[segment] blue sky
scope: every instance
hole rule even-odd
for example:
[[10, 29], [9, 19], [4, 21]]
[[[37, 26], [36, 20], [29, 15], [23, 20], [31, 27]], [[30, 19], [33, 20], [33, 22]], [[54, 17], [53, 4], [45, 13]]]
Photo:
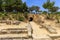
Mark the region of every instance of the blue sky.
[[[47, 1], [48, 0], [23, 0], [21, 1], [26, 2], [29, 7], [33, 5], [41, 7], [40, 8], [40, 10], [44, 10], [43, 6], [42, 8], [43, 3]], [[50, 0], [52, 1], [50, 2], [55, 1], [55, 6], [56, 6], [60, 7], [60, 0]]]

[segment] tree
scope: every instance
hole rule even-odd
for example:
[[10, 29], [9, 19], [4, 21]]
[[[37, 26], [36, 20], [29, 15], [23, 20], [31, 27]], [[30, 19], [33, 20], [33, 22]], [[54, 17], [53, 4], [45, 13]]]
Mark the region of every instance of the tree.
[[16, 0], [16, 3], [15, 1], [16, 5], [14, 9], [16, 9], [17, 12], [22, 12], [22, 3], [23, 5], [22, 0]]
[[48, 9], [48, 13], [50, 9], [54, 6], [55, 2], [50, 2], [50, 0], [47, 0], [47, 2], [43, 4], [43, 8]]
[[5, 13], [7, 11], [5, 10], [7, 5], [6, 1], [8, 0], [2, 0], [2, 5], [1, 3], [2, 9]]
[[29, 10], [32, 14], [33, 9], [34, 11], [33, 7], [29, 7]]
[[2, 11], [2, 6], [1, 8], [2, 4], [2, 0], [0, 0], [0, 11]]
[[7, 2], [6, 11], [9, 12], [13, 11], [13, 7], [15, 2], [15, 0], [7, 0], [6, 4]]
[[7, 12], [14, 12], [12, 11], [19, 12], [28, 12], [28, 6], [27, 6], [25, 1], [23, 4], [22, 0], [0, 0], [0, 11], [4, 10], [2, 11]]
[[53, 12], [57, 12], [59, 8], [60, 7], [52, 7], [49, 11]]
[[[48, 10], [48, 13], [50, 13], [57, 12], [59, 8], [55, 6], [54, 7], [55, 2], [50, 2], [50, 0], [47, 0], [47, 2], [43, 4], [43, 8], [44, 8]], [[47, 18], [50, 19], [52, 19], [53, 15], [52, 14], [47, 14]]]
[[28, 12], [28, 5], [27, 7], [26, 2], [24, 2], [23, 5], [23, 12]]
[[40, 7], [36, 6], [33, 6], [28, 9], [32, 12], [33, 11], [35, 11], [36, 13], [39, 12]]
[[40, 8], [41, 7], [35, 6], [34, 11], [35, 9], [36, 13], [38, 13]]

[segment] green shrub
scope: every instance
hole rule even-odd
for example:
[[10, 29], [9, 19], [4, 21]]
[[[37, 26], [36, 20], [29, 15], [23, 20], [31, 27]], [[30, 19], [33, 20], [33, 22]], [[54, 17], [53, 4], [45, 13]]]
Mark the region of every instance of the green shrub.
[[21, 21], [24, 21], [24, 17], [21, 17], [17, 20]]
[[45, 11], [41, 12], [44, 14], [47, 14], [47, 12]]
[[26, 12], [25, 11], [24, 16], [27, 20], [28, 18], [28, 13]]

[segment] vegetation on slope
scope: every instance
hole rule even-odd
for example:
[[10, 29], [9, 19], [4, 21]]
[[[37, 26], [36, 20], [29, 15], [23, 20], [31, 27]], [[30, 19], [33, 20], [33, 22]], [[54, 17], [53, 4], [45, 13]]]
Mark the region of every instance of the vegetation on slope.
[[[60, 12], [58, 12], [59, 7], [55, 6], [54, 7], [55, 2], [50, 2], [50, 0], [46, 0], [48, 1], [46, 2], [41, 6], [46, 9], [46, 10], [44, 11], [40, 10], [40, 7], [36, 6], [32, 5], [34, 6], [28, 7], [26, 3], [27, 2], [22, 2], [22, 0], [0, 0], [0, 20], [8, 20], [6, 19], [13, 20], [25, 21], [23, 20], [28, 19], [28, 14], [33, 13], [35, 13], [34, 16], [35, 14], [38, 15], [36, 14], [41, 15], [40, 13], [44, 14], [46, 17], [46, 19], [51, 20], [57, 19], [58, 23], [60, 22], [59, 19], [60, 21]], [[49, 11], [45, 11], [47, 10], [48, 10]], [[34, 20], [36, 20], [35, 18]], [[36, 12], [33, 12], [34, 11]]]

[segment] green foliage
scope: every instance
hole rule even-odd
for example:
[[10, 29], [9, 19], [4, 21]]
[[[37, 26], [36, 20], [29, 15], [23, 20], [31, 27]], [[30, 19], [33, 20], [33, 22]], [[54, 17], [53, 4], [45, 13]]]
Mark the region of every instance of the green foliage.
[[48, 12], [46, 11], [41, 12], [44, 14], [45, 14]]
[[57, 12], [59, 8], [55, 6], [54, 7], [55, 2], [50, 2], [50, 0], [47, 0], [47, 2], [43, 4], [43, 8], [48, 9], [48, 13], [50, 13], [52, 14], [47, 14], [47, 19], [53, 19], [53, 14], [52, 13], [56, 13]]
[[47, 0], [47, 2], [43, 4], [43, 8], [48, 9], [48, 11], [53, 12], [57, 12], [59, 8], [55, 6], [54, 7], [55, 2], [50, 2], [50, 0], [49, 1]]
[[52, 8], [54, 6], [55, 2], [53, 2], [47, 1], [47, 2], [43, 4], [43, 8], [48, 9]]
[[60, 17], [58, 13], [56, 16], [57, 23], [60, 23], [59, 18], [60, 20], [59, 16]]
[[26, 12], [25, 11], [24, 16], [27, 20], [28, 18], [28, 13]]
[[19, 20], [20, 21], [24, 21], [24, 17], [20, 17]]
[[28, 5], [27, 7], [26, 2], [24, 2], [23, 5], [23, 12], [27, 12], [26, 11], [28, 12]]
[[56, 12], [55, 14], [59, 14], [60, 16], [60, 12]]
[[17, 11], [18, 12], [26, 12], [24, 11], [28, 12], [27, 8], [28, 10], [28, 7], [25, 2], [23, 4], [22, 0], [0, 0], [0, 11], [4, 10], [2, 11], [7, 12], [13, 12], [13, 10]]
[[2, 2], [2, 0], [0, 0], [0, 11], [2, 11], [2, 6], [1, 8]]
[[52, 7], [49, 11], [53, 12], [57, 12], [59, 8], [57, 7]]
[[39, 12], [40, 7], [36, 6], [33, 6], [29, 8], [30, 11], [33, 12], [31, 11]]

